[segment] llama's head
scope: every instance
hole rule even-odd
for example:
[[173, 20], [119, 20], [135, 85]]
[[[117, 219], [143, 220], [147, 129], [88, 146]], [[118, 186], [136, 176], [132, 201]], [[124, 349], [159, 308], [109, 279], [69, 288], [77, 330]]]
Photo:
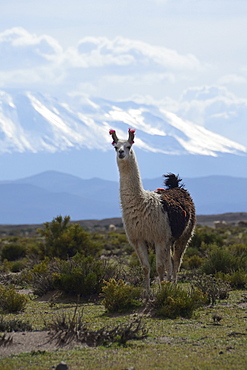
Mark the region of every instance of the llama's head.
[[110, 130], [109, 133], [112, 136], [113, 140], [112, 144], [114, 147], [117, 153], [117, 161], [126, 160], [131, 156], [133, 152], [131, 149], [132, 145], [134, 142], [135, 131], [134, 129], [130, 129], [128, 130], [129, 136], [127, 140], [119, 140], [118, 138], [115, 130]]

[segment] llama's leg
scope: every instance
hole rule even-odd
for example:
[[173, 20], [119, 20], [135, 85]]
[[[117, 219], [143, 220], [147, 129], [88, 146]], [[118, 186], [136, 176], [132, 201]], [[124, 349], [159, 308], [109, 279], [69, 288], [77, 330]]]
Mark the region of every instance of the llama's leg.
[[175, 241], [174, 245], [173, 258], [172, 256], [173, 268], [173, 280], [176, 284], [177, 282], [177, 275], [180, 269], [184, 254], [185, 253], [190, 240], [193, 234], [193, 232], [195, 225], [195, 219], [191, 220], [186, 230], [179, 239]]
[[164, 279], [165, 271], [165, 250], [164, 245], [163, 245], [160, 244], [155, 246], [156, 262], [156, 270], [159, 277], [160, 284]]
[[173, 265], [173, 280], [176, 284], [177, 282], [177, 275], [178, 273], [182, 262], [183, 256], [186, 250], [187, 245], [187, 241], [177, 241], [174, 245], [174, 251], [172, 259]]
[[135, 249], [137, 253], [139, 259], [142, 266], [144, 277], [144, 285], [146, 292], [147, 295], [150, 295], [150, 267], [148, 255], [148, 251], [147, 247], [145, 243], [140, 243], [140, 242], [136, 244], [135, 245]]
[[161, 283], [164, 279], [165, 274], [165, 270], [167, 271], [166, 280], [170, 281], [171, 280], [172, 272], [172, 262], [171, 257], [170, 246], [164, 246], [164, 244], [157, 244], [155, 248], [156, 256], [156, 270], [158, 274]]
[[166, 248], [166, 252], [165, 263], [167, 273], [166, 278], [167, 281], [171, 281], [172, 280], [173, 266], [171, 254], [171, 250], [170, 245]]

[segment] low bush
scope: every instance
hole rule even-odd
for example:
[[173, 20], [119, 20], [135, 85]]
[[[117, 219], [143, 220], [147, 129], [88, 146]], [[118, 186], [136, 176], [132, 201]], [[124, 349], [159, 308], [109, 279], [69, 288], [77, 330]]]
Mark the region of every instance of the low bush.
[[169, 318], [173, 319], [179, 317], [179, 316], [189, 318], [191, 317], [195, 309], [205, 304], [207, 300], [204, 294], [200, 290], [196, 288], [192, 288], [188, 291], [186, 291], [179, 286], [173, 283], [169, 282], [162, 282], [161, 286], [158, 291], [155, 295], [155, 300], [154, 304], [155, 308], [155, 314], [160, 317], [165, 318]]
[[107, 232], [109, 233], [101, 234], [95, 234], [91, 237], [94, 242], [100, 239], [101, 241], [101, 249], [107, 254], [114, 255], [118, 254], [120, 256], [133, 253], [133, 249], [129, 244], [126, 237], [125, 233], [111, 232]]
[[232, 288], [237, 289], [245, 289], [247, 286], [247, 275], [246, 270], [238, 270], [232, 273], [233, 274], [228, 275], [228, 279], [227, 280]]
[[122, 280], [115, 281], [115, 279], [111, 279], [108, 281], [104, 281], [105, 284], [102, 288], [102, 294], [101, 294], [104, 298], [102, 302], [108, 312], [112, 313], [117, 312], [121, 312], [139, 307], [141, 304], [140, 298], [141, 296], [141, 289], [127, 284]]
[[12, 272], [19, 272], [23, 270], [27, 267], [27, 263], [26, 259], [22, 259], [22, 260], [13, 261], [9, 262], [9, 270]]
[[54, 287], [68, 294], [79, 295], [83, 297], [87, 297], [91, 295], [100, 293], [103, 285], [103, 281], [114, 275], [114, 267], [113, 267], [105, 261], [93, 258], [92, 256], [85, 257], [85, 256], [78, 253], [76, 256], [67, 261], [61, 261], [60, 266], [59, 272], [53, 274]]
[[26, 273], [25, 279], [30, 283], [33, 288], [34, 292], [35, 295], [41, 296], [45, 294], [50, 291], [54, 290], [53, 275], [55, 273], [59, 271], [60, 261], [59, 259], [55, 259], [51, 260], [47, 257], [43, 261], [33, 267], [30, 271]]
[[21, 311], [23, 311], [26, 305], [27, 301], [27, 299], [25, 295], [21, 294], [18, 293], [13, 286], [9, 286], [7, 287], [0, 286], [0, 311], [7, 313], [15, 313]]
[[19, 319], [15, 319], [7, 320], [2, 316], [0, 316], [0, 332], [12, 332], [32, 331], [32, 325], [28, 323], [30, 322], [25, 322]]
[[209, 275], [214, 274], [218, 272], [229, 273], [238, 269], [238, 260], [232, 255], [228, 249], [221, 249], [216, 246], [214, 246], [209, 254], [209, 255], [206, 261], [202, 264], [201, 268], [201, 272]]
[[237, 268], [237, 270], [243, 270], [247, 271], [247, 244], [232, 244], [229, 248], [230, 253], [232, 254], [236, 262]]
[[[0, 276], [2, 276], [2, 274], [6, 274], [6, 273], [10, 272], [9, 264], [10, 262], [6, 260], [5, 260], [1, 263], [0, 264]], [[2, 280], [1, 278], [0, 280]]]
[[192, 287], [196, 288], [203, 292], [207, 297], [209, 305], [210, 304], [216, 304], [216, 300], [219, 299], [224, 299], [228, 298], [229, 294], [229, 288], [230, 290], [229, 284], [224, 281], [223, 280], [212, 275], [208, 275], [204, 274], [196, 277], [193, 283], [192, 282]]
[[34, 293], [40, 296], [48, 292], [56, 289], [70, 295], [79, 295], [83, 297], [88, 297], [94, 294], [100, 293], [103, 285], [103, 281], [112, 277], [115, 273], [115, 266], [103, 260], [97, 259], [90, 256], [87, 257], [78, 253], [77, 255], [66, 261], [55, 258], [50, 260], [47, 258], [38, 265], [37, 265], [29, 272], [29, 281], [31, 282], [34, 289]]
[[24, 245], [20, 244], [10, 243], [12, 244], [7, 244], [3, 246], [1, 253], [1, 257], [2, 261], [6, 259], [6, 260], [10, 261], [14, 261], [22, 258], [25, 257], [26, 253], [26, 248]]
[[185, 257], [183, 261], [183, 265], [182, 263], [183, 268], [187, 269], [188, 270], [195, 270], [199, 268], [203, 264], [203, 260], [200, 256], [196, 255], [194, 255], [190, 257], [185, 256]]
[[216, 278], [217, 277], [228, 283], [233, 289], [246, 289], [247, 285], [247, 274], [245, 270], [241, 269], [236, 271], [235, 271], [230, 274], [218, 273], [216, 274]]
[[224, 240], [223, 236], [216, 232], [217, 231], [207, 226], [201, 227], [202, 226], [197, 226], [195, 230], [195, 232], [190, 242], [189, 247], [190, 248], [194, 248], [200, 252], [204, 252], [207, 246], [211, 244], [214, 244], [218, 246], [223, 246]]

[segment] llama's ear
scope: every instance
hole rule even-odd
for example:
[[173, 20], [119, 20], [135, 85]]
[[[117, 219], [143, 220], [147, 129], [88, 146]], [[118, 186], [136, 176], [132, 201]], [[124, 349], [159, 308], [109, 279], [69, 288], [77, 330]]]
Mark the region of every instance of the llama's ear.
[[135, 131], [137, 130], [129, 128], [128, 133], [129, 131], [129, 136], [128, 141], [131, 145], [132, 144], [134, 143]]
[[117, 144], [118, 140], [118, 138], [116, 134], [116, 131], [111, 129], [110, 128], [109, 133], [112, 137], [113, 139], [112, 145]]

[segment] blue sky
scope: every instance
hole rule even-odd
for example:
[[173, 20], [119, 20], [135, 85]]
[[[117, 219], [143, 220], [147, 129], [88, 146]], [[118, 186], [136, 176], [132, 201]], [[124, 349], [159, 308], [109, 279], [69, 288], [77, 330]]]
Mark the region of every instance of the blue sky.
[[[247, 0], [241, 0], [115, 0], [79, 0], [42, 0], [9, 0], [1, 3], [0, 22], [0, 89], [16, 88], [37, 90], [57, 96], [65, 94], [74, 95], [91, 95], [113, 100], [134, 98], [148, 102], [157, 101], [169, 110], [177, 113], [182, 117], [219, 132], [246, 145], [247, 133], [246, 129], [247, 93]], [[239, 124], [238, 133], [233, 127], [235, 121]]]

